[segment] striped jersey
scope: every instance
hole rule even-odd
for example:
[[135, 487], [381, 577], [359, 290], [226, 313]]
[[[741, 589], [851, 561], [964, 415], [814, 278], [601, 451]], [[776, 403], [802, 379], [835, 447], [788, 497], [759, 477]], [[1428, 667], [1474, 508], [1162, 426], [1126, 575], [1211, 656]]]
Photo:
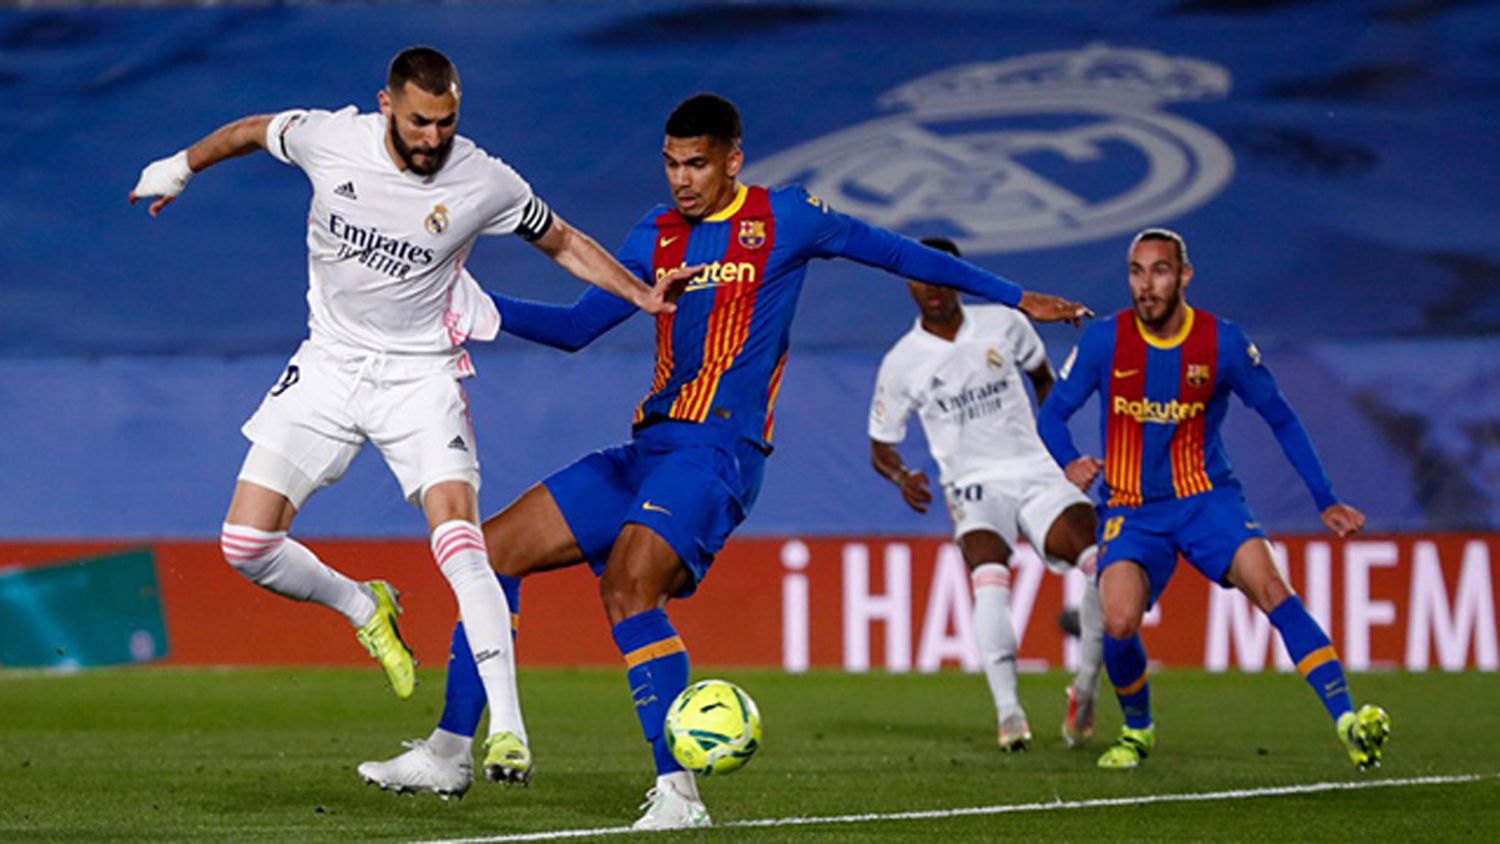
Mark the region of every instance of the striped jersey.
[[792, 319], [810, 258], [838, 256], [849, 237], [851, 218], [837, 213], [799, 186], [772, 189], [741, 185], [735, 198], [723, 211], [692, 222], [670, 206], [659, 206], [636, 226], [615, 255], [627, 269], [648, 281], [682, 265], [705, 265], [705, 270], [687, 284], [674, 313], [657, 316], [655, 369], [648, 393], [635, 410], [634, 425], [665, 419], [724, 425], [757, 442], [769, 445], [774, 427], [773, 408], [787, 359]]
[[[656, 316], [656, 359], [649, 392], [633, 413], [635, 430], [665, 419], [723, 427], [768, 449], [774, 425], [773, 408], [787, 359], [791, 323], [810, 259], [843, 257], [905, 277], [958, 289], [1015, 308], [1025, 293], [1019, 286], [977, 266], [837, 211], [799, 186], [775, 188], [741, 186], [723, 211], [691, 221], [669, 206], [658, 205], [636, 225], [615, 255], [623, 266], [649, 284], [678, 266], [704, 266], [676, 301], [677, 311]], [[590, 288], [571, 306], [544, 305], [489, 292], [503, 316], [503, 331], [527, 339], [567, 350], [578, 350], [637, 311], [633, 305], [600, 289]]]
[[[1232, 391], [1248, 406], [1259, 409], [1285, 401], [1256, 348], [1237, 325], [1184, 305], [1187, 319], [1178, 335], [1165, 341], [1149, 336], [1129, 308], [1089, 327], [1063, 368], [1038, 421], [1042, 436], [1055, 459], [1064, 467], [1080, 455], [1066, 433], [1066, 421], [1094, 391], [1100, 393], [1106, 507], [1133, 507], [1159, 500], [1189, 497], [1219, 487], [1238, 485], [1219, 433]], [[1313, 483], [1315, 499], [1333, 500], [1324, 475], [1319, 488]]]

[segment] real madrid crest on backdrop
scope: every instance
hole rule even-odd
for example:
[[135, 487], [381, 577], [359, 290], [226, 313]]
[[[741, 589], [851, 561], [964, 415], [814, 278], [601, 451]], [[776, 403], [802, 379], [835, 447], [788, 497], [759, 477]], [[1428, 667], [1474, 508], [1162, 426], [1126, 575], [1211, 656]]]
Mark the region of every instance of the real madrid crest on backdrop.
[[845, 212], [914, 237], [939, 235], [953, 238], [966, 253], [1000, 253], [1049, 248], [1102, 239], [1175, 217], [1206, 202], [1224, 188], [1233, 173], [1233, 154], [1217, 136], [1201, 126], [1160, 110], [1167, 102], [1221, 99], [1230, 91], [1230, 74], [1221, 66], [1192, 58], [1098, 44], [1075, 50], [1029, 54], [999, 61], [958, 66], [914, 80], [882, 95], [878, 105], [904, 112], [861, 124], [774, 155], [747, 169], [747, 180], [771, 186], [797, 180]]

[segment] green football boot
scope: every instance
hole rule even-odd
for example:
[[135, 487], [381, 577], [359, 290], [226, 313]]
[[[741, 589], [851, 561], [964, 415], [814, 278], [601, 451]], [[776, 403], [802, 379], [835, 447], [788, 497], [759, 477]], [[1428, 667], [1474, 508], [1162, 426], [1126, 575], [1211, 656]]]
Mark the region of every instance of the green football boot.
[[1338, 734], [1353, 763], [1363, 771], [1380, 766], [1384, 747], [1391, 730], [1391, 717], [1380, 707], [1367, 703], [1356, 712], [1347, 712], [1340, 716], [1337, 723]]
[[385, 581], [371, 581], [365, 584], [369, 587], [376, 601], [376, 610], [370, 620], [356, 632], [357, 639], [382, 666], [397, 697], [406, 700], [413, 695], [415, 684], [415, 661], [411, 650], [401, 637], [395, 621], [402, 611], [397, 601], [399, 593]]
[[1126, 726], [1122, 727], [1119, 739], [1099, 757], [1097, 764], [1100, 768], [1116, 770], [1128, 770], [1137, 768], [1142, 760], [1154, 749], [1155, 738], [1154, 724], [1145, 728], [1137, 729]]
[[493, 782], [528, 785], [534, 772], [531, 752], [523, 740], [514, 732], [499, 732], [488, 737], [485, 743], [486, 751], [483, 767], [485, 777]]

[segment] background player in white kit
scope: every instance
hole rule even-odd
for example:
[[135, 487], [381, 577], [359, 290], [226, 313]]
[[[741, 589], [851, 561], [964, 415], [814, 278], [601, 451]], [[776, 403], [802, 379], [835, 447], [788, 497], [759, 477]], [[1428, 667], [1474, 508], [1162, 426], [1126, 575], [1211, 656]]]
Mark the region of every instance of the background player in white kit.
[[507, 602], [491, 571], [477, 516], [478, 460], [462, 380], [475, 372], [462, 343], [468, 338], [493, 339], [499, 330], [499, 311], [462, 267], [479, 234], [521, 234], [568, 271], [654, 313], [671, 310], [663, 296], [675, 277], [647, 289], [592, 240], [557, 217], [512, 168], [455, 133], [461, 93], [457, 71], [447, 57], [432, 48], [412, 47], [392, 59], [378, 114], [300, 110], [246, 117], [222, 127], [180, 153], [147, 165], [129, 199], [154, 196], [153, 217], [179, 194], [195, 171], [260, 148], [304, 170], [314, 190], [308, 217], [309, 335], [242, 431], [251, 441], [223, 527], [220, 545], [227, 561], [252, 581], [280, 595], [323, 604], [343, 614], [357, 629], [358, 640], [381, 662], [398, 697], [410, 697], [415, 683], [412, 655], [397, 633], [395, 592], [382, 582], [358, 583], [327, 566], [305, 547], [286, 536], [295, 515], [312, 492], [339, 479], [366, 440], [375, 443], [409, 500], [426, 512], [434, 556], [452, 587], [491, 707], [491, 729], [523, 733], [514, 690], [514, 664]]
[[[962, 307], [956, 290], [909, 280], [910, 292], [921, 313], [916, 325], [886, 354], [880, 367], [869, 419], [872, 464], [879, 474], [897, 484], [907, 505], [924, 514], [933, 499], [925, 472], [907, 467], [895, 446], [905, 439], [908, 416], [917, 413], [940, 471], [957, 542], [970, 569], [974, 598], [973, 622], [984, 669], [997, 708], [999, 747], [1005, 751], [1024, 750], [1033, 736], [1017, 696], [1016, 657], [1018, 642], [1010, 611], [1010, 559], [1019, 534], [1024, 536], [1055, 572], [1077, 565], [1089, 582], [1079, 609], [1081, 631], [1078, 670], [1069, 689], [1063, 736], [1070, 746], [1082, 745], [1092, 734], [1098, 674], [1102, 658], [1102, 621], [1094, 569], [1096, 516], [1090, 500], [1066, 478], [1038, 438], [1032, 406], [1019, 377], [1023, 370], [1031, 378], [1039, 402], [1055, 382], [1042, 342], [1027, 319], [1015, 309], [985, 305]], [[927, 238], [923, 244], [958, 256], [957, 245], [944, 238]]]

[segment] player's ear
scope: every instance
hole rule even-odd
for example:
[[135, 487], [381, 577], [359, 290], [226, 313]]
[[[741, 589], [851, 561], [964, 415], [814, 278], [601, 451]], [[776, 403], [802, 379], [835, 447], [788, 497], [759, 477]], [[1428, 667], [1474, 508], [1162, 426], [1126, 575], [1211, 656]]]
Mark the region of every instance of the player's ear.
[[388, 117], [391, 115], [392, 103], [391, 98], [386, 89], [381, 89], [377, 94], [377, 100], [381, 113]]
[[727, 175], [732, 178], [736, 178], [742, 167], [744, 162], [744, 156], [742, 151], [737, 144], [730, 152], [727, 157], [725, 170]]
[[1181, 284], [1184, 289], [1189, 285], [1193, 277], [1193, 266], [1189, 264], [1182, 268], [1181, 273]]

